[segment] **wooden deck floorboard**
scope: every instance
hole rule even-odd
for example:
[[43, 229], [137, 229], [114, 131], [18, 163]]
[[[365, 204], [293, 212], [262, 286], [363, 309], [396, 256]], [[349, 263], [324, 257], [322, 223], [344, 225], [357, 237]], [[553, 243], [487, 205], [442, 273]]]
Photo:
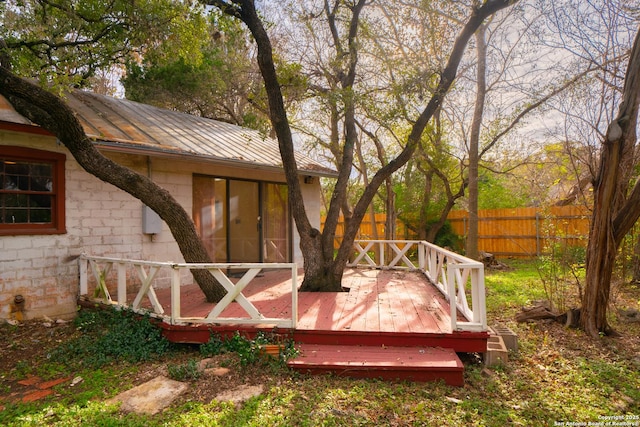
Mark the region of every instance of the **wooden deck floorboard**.
[[[451, 333], [449, 305], [442, 294], [422, 275], [416, 272], [405, 272], [386, 270], [354, 270], [345, 271], [343, 285], [350, 292], [334, 293], [299, 293], [297, 330], [305, 330], [418, 333]], [[266, 317], [288, 317], [291, 313], [291, 280], [288, 271], [272, 271], [263, 274], [246, 287], [243, 293], [252, 304]], [[181, 316], [186, 317], [205, 317], [215, 305], [206, 302], [202, 293], [196, 285], [182, 286], [181, 299]], [[235, 301], [223, 311], [223, 316], [243, 318], [249, 318], [248, 313]], [[170, 289], [157, 289], [156, 293], [167, 314], [171, 311]], [[459, 312], [460, 319], [465, 320]], [[299, 276], [300, 284], [303, 277]]]

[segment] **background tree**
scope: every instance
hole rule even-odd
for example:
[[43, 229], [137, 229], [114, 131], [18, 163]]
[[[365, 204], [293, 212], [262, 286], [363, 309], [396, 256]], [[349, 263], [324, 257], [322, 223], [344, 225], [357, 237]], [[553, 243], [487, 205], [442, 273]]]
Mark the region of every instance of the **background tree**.
[[[336, 65], [343, 68], [340, 84], [346, 96], [341, 100], [344, 104], [344, 126], [345, 142], [342, 148], [342, 161], [324, 229], [322, 233], [310, 226], [302, 201], [298, 173], [293, 155], [294, 145], [290, 126], [275, 68], [273, 51], [270, 39], [256, 10], [254, 2], [249, 0], [208, 0], [209, 4], [215, 5], [225, 12], [242, 20], [252, 33], [258, 47], [257, 59], [264, 80], [269, 102], [270, 116], [279, 144], [289, 188], [292, 211], [301, 240], [305, 265], [305, 277], [302, 290], [335, 290], [340, 288], [340, 283], [359, 225], [378, 189], [384, 180], [410, 160], [428, 123], [434, 115], [456, 77], [458, 67], [468, 41], [486, 18], [510, 5], [511, 1], [491, 0], [474, 9], [454, 42], [449, 59], [439, 74], [438, 82], [429, 100], [415, 120], [404, 146], [399, 154], [374, 174], [354, 208], [351, 222], [347, 225], [342, 243], [334, 256], [333, 238], [338, 220], [338, 215], [346, 194], [346, 190], [353, 163], [353, 151], [355, 144], [354, 98], [350, 96], [356, 74], [358, 61], [358, 47], [357, 38], [361, 14], [365, 5], [364, 1], [324, 3], [323, 9], [338, 53]], [[343, 40], [339, 34], [345, 35]]]
[[111, 70], [116, 64], [121, 66], [133, 55], [143, 55], [161, 46], [165, 54], [199, 61], [201, 58], [197, 42], [205, 30], [203, 12], [196, 2], [188, 1], [176, 3], [166, 0], [157, 0], [146, 2], [135, 2], [128, 0], [113, 0], [107, 1], [91, 0], [80, 2], [40, 0], [32, 0], [21, 2], [7, 1], [0, 4], [3, 25], [0, 29], [0, 35], [11, 52], [11, 64], [16, 75], [35, 78], [43, 84], [56, 84], [61, 87], [89, 87], [98, 74]]
[[260, 74], [255, 63], [255, 51], [246, 30], [235, 20], [212, 9], [207, 18], [207, 25], [202, 38], [191, 48], [198, 51], [201, 61], [196, 61], [183, 57], [177, 57], [163, 51], [160, 47], [140, 57], [128, 61], [126, 65], [126, 73], [122, 81], [127, 99], [203, 117], [261, 130], [268, 132], [269, 127], [263, 86]]
[[[413, 118], [423, 107], [425, 99], [437, 84], [438, 72], [445, 66], [448, 52], [441, 43], [449, 43], [446, 34], [455, 33], [460, 26], [467, 11], [460, 4], [451, 2], [381, 2], [372, 4], [374, 12], [363, 33], [367, 64], [371, 70], [361, 86], [366, 85], [360, 111], [368, 126], [359, 126], [375, 145], [375, 156], [380, 167], [384, 167], [392, 157], [400, 153], [410, 132]], [[396, 239], [395, 224], [398, 217], [419, 238], [433, 242], [455, 202], [464, 192], [465, 184], [454, 161], [455, 155], [451, 148], [447, 132], [448, 123], [442, 119], [442, 111], [439, 107], [426, 128], [412, 158], [396, 173], [387, 178], [378, 193], [384, 201], [386, 239]]]
[[558, 98], [553, 103], [558, 139], [581, 145], [579, 160], [590, 167], [594, 194], [592, 217], [587, 253], [585, 294], [583, 294], [581, 324], [588, 334], [595, 337], [612, 332], [607, 321], [607, 316], [613, 273], [620, 245], [637, 219], [638, 206], [634, 206], [634, 196], [637, 190], [634, 182], [637, 176], [638, 154], [636, 144], [637, 108], [639, 89], [637, 85], [639, 65], [636, 58], [637, 52], [638, 11], [636, 2], [626, 0], [585, 2], [568, 0], [547, 5], [550, 10], [547, 30], [557, 36], [547, 36], [546, 43], [567, 53], [562, 58], [580, 67], [590, 64], [596, 71], [573, 90]]
[[[529, 154], [534, 153], [541, 137], [527, 134], [526, 123], [536, 122], [549, 101], [575, 85], [592, 70], [588, 67], [570, 68], [567, 63], [549, 58], [554, 56], [555, 50], [545, 46], [539, 38], [541, 26], [544, 22], [545, 14], [532, 5], [521, 3], [502, 16], [493, 18], [476, 33], [475, 41], [476, 53], [474, 61], [468, 64], [467, 72], [443, 109], [455, 125], [453, 129], [463, 143], [461, 148], [466, 155], [463, 162], [468, 183], [468, 195], [465, 201], [469, 216], [466, 240], [466, 255], [475, 259], [478, 255], [478, 215], [481, 181], [494, 173], [508, 174], [515, 169], [514, 158], [522, 159], [525, 165]], [[520, 151], [524, 153], [506, 160], [504, 150], [513, 152]], [[495, 167], [501, 164], [507, 167], [502, 170]], [[518, 139], [525, 141], [518, 145]], [[558, 76], [555, 80], [549, 76]]]

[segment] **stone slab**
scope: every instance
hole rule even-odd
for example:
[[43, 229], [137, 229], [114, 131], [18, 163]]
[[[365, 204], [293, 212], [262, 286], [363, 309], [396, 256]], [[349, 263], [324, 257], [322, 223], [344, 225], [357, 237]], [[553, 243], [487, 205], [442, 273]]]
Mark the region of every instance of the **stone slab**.
[[248, 385], [244, 384], [246, 385], [241, 385], [235, 388], [221, 393], [216, 396], [215, 400], [220, 401], [230, 402], [235, 404], [239, 404], [251, 398], [256, 397], [260, 395], [264, 392], [264, 385]]
[[121, 402], [121, 411], [153, 415], [162, 411], [168, 407], [178, 397], [187, 390], [188, 384], [170, 379], [163, 376], [158, 377], [122, 393], [107, 401], [110, 404]]

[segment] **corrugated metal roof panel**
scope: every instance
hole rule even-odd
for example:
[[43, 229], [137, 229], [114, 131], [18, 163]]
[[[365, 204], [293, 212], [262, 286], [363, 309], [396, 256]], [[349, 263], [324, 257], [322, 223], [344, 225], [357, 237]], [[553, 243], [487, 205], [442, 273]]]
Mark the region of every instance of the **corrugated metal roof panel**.
[[22, 124], [32, 124], [29, 120], [18, 113], [15, 110], [12, 106], [4, 97], [0, 96], [0, 121]]
[[[75, 91], [68, 95], [66, 100], [71, 108], [75, 111], [88, 136], [99, 142], [105, 142], [115, 150], [120, 143], [125, 148], [133, 147], [141, 151], [171, 152], [184, 155], [192, 155], [201, 159], [206, 156], [212, 160], [245, 162], [250, 165], [282, 168], [282, 163], [277, 142], [257, 131], [222, 122], [155, 107], [131, 101], [80, 91]], [[336, 172], [320, 164], [302, 153], [296, 153], [299, 171], [324, 176], [337, 176]], [[4, 98], [0, 97], [0, 120], [16, 123], [29, 123], [27, 119], [19, 115]]]

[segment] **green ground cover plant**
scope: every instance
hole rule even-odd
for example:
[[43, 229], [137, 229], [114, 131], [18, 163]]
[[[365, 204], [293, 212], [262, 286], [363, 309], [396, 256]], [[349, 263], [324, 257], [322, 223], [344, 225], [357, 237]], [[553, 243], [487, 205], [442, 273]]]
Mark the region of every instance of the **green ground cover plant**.
[[[80, 313], [83, 320], [49, 329], [38, 337], [38, 345], [33, 345], [34, 333], [43, 327], [0, 325], [0, 333], [3, 338], [0, 355], [0, 425], [16, 426], [283, 426], [551, 426], [572, 423], [597, 423], [613, 419], [640, 424], [640, 324], [613, 322], [622, 334], [621, 338], [587, 339], [582, 332], [551, 322], [516, 323], [512, 319], [521, 307], [544, 297], [545, 293], [534, 263], [511, 262], [509, 271], [487, 273], [486, 280], [490, 323], [502, 323], [517, 332], [520, 352], [510, 354], [508, 364], [486, 369], [475, 354], [465, 356], [465, 387], [452, 387], [439, 383], [384, 382], [377, 380], [356, 380], [329, 376], [309, 377], [294, 374], [259, 356], [248, 360], [263, 338], [251, 340], [238, 336], [225, 340], [215, 337], [203, 346], [170, 345], [138, 331], [126, 331], [139, 341], [147, 341], [143, 349], [137, 346], [130, 356], [121, 341], [101, 341], [111, 328], [118, 329], [117, 325]], [[121, 413], [117, 405], [110, 405], [105, 402], [118, 393], [162, 373], [178, 372], [189, 385], [189, 391], [167, 410], [158, 415], [148, 416]], [[7, 397], [16, 389], [16, 380], [36, 374], [52, 378], [81, 376], [84, 380], [71, 388], [68, 382], [55, 387], [55, 394], [32, 403], [11, 402]], [[217, 394], [242, 384], [261, 384], [264, 392], [239, 405], [218, 399]], [[192, 375], [195, 363], [203, 358], [210, 358], [231, 371], [225, 376]], [[108, 342], [119, 349], [106, 355], [91, 357], [77, 348], [81, 339], [84, 346], [90, 346], [90, 336], [101, 345]], [[637, 287], [628, 286], [619, 288], [616, 300], [621, 306], [637, 308], [640, 294]], [[73, 360], [53, 360], [65, 354]], [[30, 350], [30, 357], [16, 357]], [[96, 359], [104, 362], [97, 368]]]

